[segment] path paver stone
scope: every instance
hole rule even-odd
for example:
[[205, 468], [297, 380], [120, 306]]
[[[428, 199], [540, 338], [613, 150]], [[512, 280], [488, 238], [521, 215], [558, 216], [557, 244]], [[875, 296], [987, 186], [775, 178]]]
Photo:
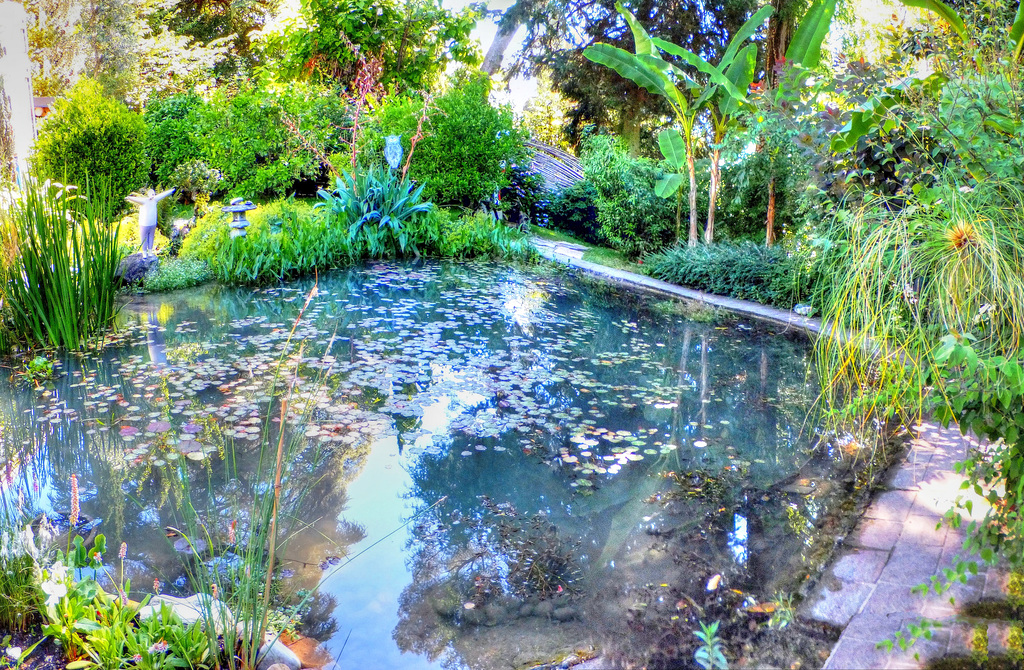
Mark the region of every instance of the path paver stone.
[[903, 524], [899, 522], [865, 517], [846, 543], [851, 546], [884, 550], [888, 551], [894, 547], [902, 532]]
[[[912, 587], [929, 581], [932, 576], [944, 577], [943, 570], [953, 565], [954, 559], [964, 560], [964, 529], [950, 529], [947, 522], [935, 527], [959, 497], [973, 496], [975, 509], [972, 518], [982, 518], [986, 503], [974, 493], [960, 489], [963, 478], [954, 471], [954, 463], [964, 458], [969, 441], [953, 429], [945, 430], [929, 424], [915, 427], [918, 436], [911, 441], [911, 449], [888, 480], [887, 489], [876, 496], [832, 565], [809, 596], [800, 615], [846, 628], [824, 667], [833, 670], [872, 668], [919, 670], [933, 660], [947, 654], [967, 655], [973, 627], [958, 620], [958, 607], [985, 598], [999, 598], [1005, 594], [1006, 572], [979, 564], [979, 574], [970, 576], [966, 583], [955, 583], [946, 593], [923, 596], [911, 592]], [[924, 616], [944, 624], [932, 632], [932, 639], [921, 639], [907, 651], [896, 649], [891, 653], [874, 648], [877, 642], [892, 638], [908, 624], [919, 621]], [[1005, 635], [1000, 627], [990, 629], [990, 648], [1005, 646]]]
[[841, 588], [833, 590], [827, 588], [819, 589], [804, 606], [810, 618], [837, 626], [845, 626], [860, 610], [875, 588], [873, 584], [863, 583], [843, 583]]
[[878, 495], [865, 513], [865, 517], [898, 522], [903, 522], [909, 515], [918, 494], [914, 491], [898, 490], [890, 490]]

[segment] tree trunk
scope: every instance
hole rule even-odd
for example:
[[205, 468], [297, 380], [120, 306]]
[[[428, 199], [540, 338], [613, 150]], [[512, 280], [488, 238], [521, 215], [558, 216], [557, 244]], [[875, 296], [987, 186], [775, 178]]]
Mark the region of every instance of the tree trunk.
[[690, 221], [688, 241], [689, 246], [693, 247], [697, 246], [699, 237], [698, 235], [696, 193], [697, 188], [696, 184], [695, 167], [692, 138], [688, 135], [686, 139], [687, 153], [687, 162], [690, 185], [689, 195]]
[[677, 197], [676, 218], [675, 243], [678, 245], [681, 240], [681, 227], [682, 205], [682, 190], [680, 187], [676, 193]]
[[520, 25], [519, 21], [502, 21], [499, 25], [498, 31], [488, 50], [480, 69], [490, 75], [493, 75], [500, 71], [504, 55]]
[[774, 223], [776, 206], [776, 200], [775, 177], [772, 177], [769, 181], [769, 196], [767, 216], [766, 241], [766, 246], [771, 247], [775, 241]]
[[714, 229], [717, 200], [719, 190], [721, 174], [719, 162], [722, 149], [716, 148], [712, 151], [710, 176], [708, 215], [704, 236], [705, 243], [712, 244], [714, 237]]
[[633, 111], [637, 104], [632, 104], [622, 112], [620, 135], [626, 143], [629, 154], [633, 159], [640, 156], [641, 132], [640, 115], [637, 110]]
[[773, 0], [771, 4], [775, 10], [769, 19], [766, 42], [765, 57], [765, 71], [768, 88], [775, 88], [777, 84], [777, 76], [775, 70], [775, 64], [784, 59], [793, 33], [794, 13], [791, 6], [793, 0]]

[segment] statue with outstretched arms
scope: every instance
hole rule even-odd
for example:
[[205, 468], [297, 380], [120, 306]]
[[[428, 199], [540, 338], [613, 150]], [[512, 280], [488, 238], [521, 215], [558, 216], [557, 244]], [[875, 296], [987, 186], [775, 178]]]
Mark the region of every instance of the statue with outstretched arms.
[[143, 258], [155, 256], [153, 249], [155, 233], [158, 220], [158, 213], [157, 206], [160, 201], [174, 193], [177, 189], [173, 188], [158, 194], [152, 189], [148, 189], [145, 196], [128, 195], [126, 200], [139, 206], [139, 227]]

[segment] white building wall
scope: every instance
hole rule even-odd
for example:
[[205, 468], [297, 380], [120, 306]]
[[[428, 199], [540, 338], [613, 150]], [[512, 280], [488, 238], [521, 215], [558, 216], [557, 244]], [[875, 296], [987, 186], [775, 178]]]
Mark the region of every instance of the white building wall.
[[10, 102], [17, 168], [21, 176], [27, 175], [28, 161], [35, 139], [35, 127], [34, 104], [31, 77], [31, 62], [29, 58], [27, 32], [28, 16], [21, 2], [6, 1], [0, 3], [0, 44], [4, 53], [0, 58], [0, 73], [3, 77], [5, 92]]

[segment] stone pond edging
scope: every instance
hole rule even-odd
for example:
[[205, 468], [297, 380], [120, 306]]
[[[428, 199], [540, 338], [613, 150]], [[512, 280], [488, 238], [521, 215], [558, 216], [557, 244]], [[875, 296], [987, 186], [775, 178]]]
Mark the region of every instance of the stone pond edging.
[[[875, 494], [863, 515], [799, 610], [800, 616], [844, 629], [823, 668], [827, 670], [918, 669], [943, 656], [969, 654], [970, 624], [961, 622], [956, 611], [965, 603], [1002, 597], [1007, 577], [1006, 570], [979, 565], [979, 573], [943, 595], [923, 597], [912, 593], [911, 588], [944, 571], [958, 554], [962, 558], [963, 530], [954, 530], [944, 524], [936, 528], [961, 492], [963, 477], [955, 472], [954, 463], [965, 458], [971, 440], [956, 429], [927, 424], [915, 427], [910, 447], [902, 461], [893, 468], [882, 491]], [[695, 301], [815, 335], [823, 332], [820, 320], [746, 301], [701, 292], [645, 276], [583, 260], [584, 246], [534, 238], [532, 242], [542, 257], [632, 289]], [[892, 653], [877, 648], [877, 642], [891, 638], [924, 616], [941, 624], [930, 639], [922, 639], [905, 651], [896, 647]], [[974, 495], [974, 518], [983, 517], [986, 503]], [[992, 638], [992, 652], [999, 652], [1000, 641]]]
[[746, 316], [797, 329], [809, 334], [818, 334], [821, 330], [821, 321], [815, 318], [802, 316], [793, 312], [765, 306], [754, 302], [721, 296], [683, 287], [650, 277], [605, 266], [581, 259], [585, 248], [578, 245], [533, 238], [532, 242], [541, 256], [553, 262], [577, 268], [620, 285], [650, 293], [700, 302]]

